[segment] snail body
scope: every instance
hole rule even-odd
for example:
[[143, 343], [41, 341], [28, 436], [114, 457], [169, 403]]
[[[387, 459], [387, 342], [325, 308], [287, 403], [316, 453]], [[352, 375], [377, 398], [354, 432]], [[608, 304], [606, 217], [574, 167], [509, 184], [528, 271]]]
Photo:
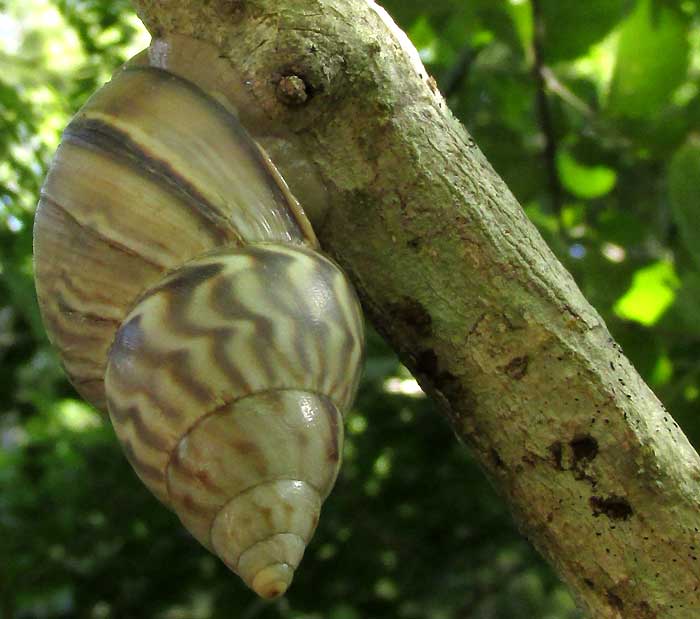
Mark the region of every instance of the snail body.
[[343, 437], [343, 415], [350, 407], [358, 385], [363, 351], [362, 317], [357, 298], [341, 269], [322, 253], [306, 215], [263, 150], [243, 129], [234, 111], [190, 81], [143, 61], [143, 56], [125, 67], [83, 107], [67, 128], [44, 185], [35, 222], [35, 270], [39, 303], [50, 339], [56, 345], [67, 374], [81, 395], [109, 416], [124, 451], [138, 476], [160, 501], [173, 510], [191, 533], [262, 597], [275, 597], [285, 592], [318, 521], [320, 509], [338, 474]]

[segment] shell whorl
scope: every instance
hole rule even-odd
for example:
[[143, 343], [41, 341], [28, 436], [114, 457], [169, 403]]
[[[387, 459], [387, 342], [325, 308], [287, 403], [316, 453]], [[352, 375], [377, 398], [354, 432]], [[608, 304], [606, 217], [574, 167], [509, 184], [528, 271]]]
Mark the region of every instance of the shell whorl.
[[43, 188], [35, 225], [35, 265], [40, 306], [49, 335], [59, 350], [67, 373], [83, 396], [108, 413], [126, 455], [139, 477], [162, 502], [175, 511], [190, 532], [264, 598], [285, 592], [317, 524], [321, 505], [333, 486], [339, 470], [343, 437], [343, 415], [352, 403], [358, 384], [364, 346], [361, 310], [353, 290], [339, 266], [319, 252], [309, 221], [270, 162], [229, 111], [193, 84], [164, 71], [136, 64], [120, 72], [107, 87], [96, 94], [69, 125]]

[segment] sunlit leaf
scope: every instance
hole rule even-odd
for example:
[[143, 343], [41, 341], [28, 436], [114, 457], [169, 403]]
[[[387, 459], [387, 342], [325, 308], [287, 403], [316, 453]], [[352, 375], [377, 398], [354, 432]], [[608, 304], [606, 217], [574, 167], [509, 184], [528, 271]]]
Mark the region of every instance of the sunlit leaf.
[[617, 302], [614, 307], [614, 311], [619, 317], [639, 323], [646, 326], [654, 325], [672, 304], [676, 295], [676, 291], [680, 284], [672, 264], [667, 261], [660, 261], [637, 271], [634, 275], [631, 287]]
[[557, 157], [557, 166], [560, 178], [564, 187], [575, 196], [586, 199], [600, 198], [608, 193], [615, 187], [617, 176], [616, 171], [604, 165], [590, 166], [579, 163], [567, 150], [560, 150]]

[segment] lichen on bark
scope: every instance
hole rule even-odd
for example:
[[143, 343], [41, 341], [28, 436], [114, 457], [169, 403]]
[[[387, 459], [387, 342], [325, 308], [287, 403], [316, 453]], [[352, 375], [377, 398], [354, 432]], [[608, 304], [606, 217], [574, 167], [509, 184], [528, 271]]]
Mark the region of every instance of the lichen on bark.
[[[464, 128], [454, 118], [405, 37], [371, 0], [134, 0], [151, 34], [184, 34], [215, 45], [238, 74], [267, 124], [287, 136], [326, 188], [328, 207], [315, 223], [323, 247], [345, 267], [359, 291], [368, 316], [449, 417], [458, 435], [468, 444], [510, 506], [523, 532], [552, 564], [593, 618], [678, 619], [700, 616], [700, 563], [693, 548], [700, 547], [700, 459], [676, 424], [624, 356], [595, 310], [589, 305]], [[282, 87], [285, 93], [306, 93], [305, 101], [280, 96], [280, 79], [296, 77]]]

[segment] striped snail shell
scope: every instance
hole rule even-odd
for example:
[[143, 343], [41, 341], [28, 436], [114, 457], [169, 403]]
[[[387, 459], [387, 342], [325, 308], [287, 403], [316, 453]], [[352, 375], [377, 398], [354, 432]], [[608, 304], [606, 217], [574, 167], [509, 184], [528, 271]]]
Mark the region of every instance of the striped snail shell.
[[363, 351], [362, 316], [354, 291], [338, 266], [321, 253], [309, 220], [264, 152], [244, 130], [233, 111], [196, 84], [141, 60], [128, 64], [84, 106], [68, 126], [43, 187], [35, 224], [35, 267], [37, 291], [44, 322], [69, 377], [82, 396], [109, 415], [124, 452], [139, 477], [199, 541], [264, 598], [284, 594], [318, 522], [320, 508], [338, 475], [343, 437], [342, 415], [351, 405], [358, 385]]

